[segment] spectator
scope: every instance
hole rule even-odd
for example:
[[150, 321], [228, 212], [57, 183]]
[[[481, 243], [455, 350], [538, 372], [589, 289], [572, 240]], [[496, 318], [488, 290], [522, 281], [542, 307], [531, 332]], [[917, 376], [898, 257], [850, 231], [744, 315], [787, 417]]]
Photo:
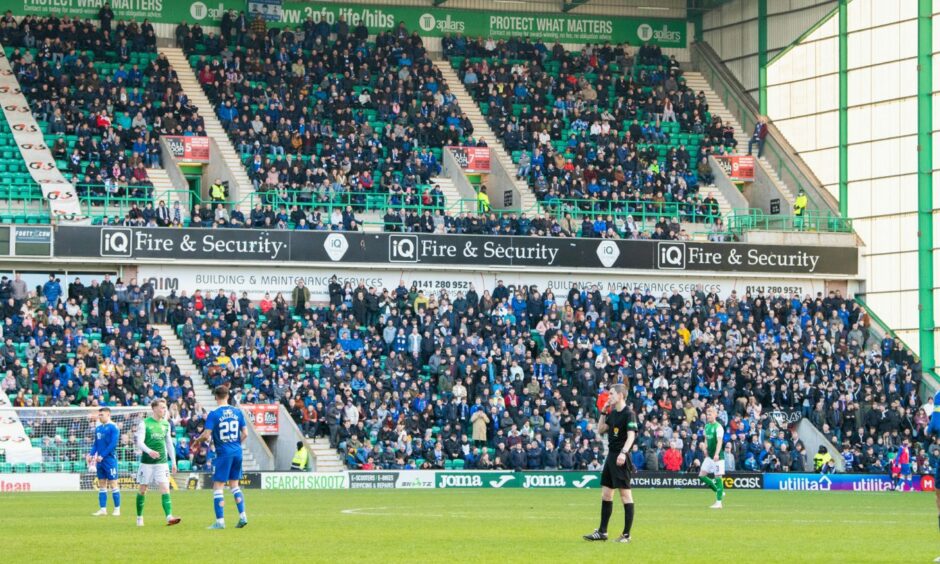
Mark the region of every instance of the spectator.
[[748, 143], [748, 155], [752, 154], [753, 145], [756, 144], [758, 148], [758, 158], [762, 157], [762, 155], [765, 139], [768, 133], [767, 120], [766, 116], [760, 116], [755, 124], [754, 131], [751, 138]]
[[666, 471], [674, 472], [678, 472], [682, 466], [683, 462], [681, 452], [677, 447], [676, 443], [671, 443], [670, 448], [664, 453], [663, 458], [664, 467]]

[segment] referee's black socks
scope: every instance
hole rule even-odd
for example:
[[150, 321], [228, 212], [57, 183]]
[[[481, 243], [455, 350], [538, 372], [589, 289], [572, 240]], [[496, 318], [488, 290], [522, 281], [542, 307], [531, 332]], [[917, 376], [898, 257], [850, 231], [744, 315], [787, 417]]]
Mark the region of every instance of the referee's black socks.
[[608, 525], [613, 509], [613, 502], [611, 501], [602, 500], [601, 522], [598, 531], [601, 533], [607, 533]]
[[634, 518], [634, 502], [624, 503], [624, 525], [623, 534], [629, 536], [631, 531]]

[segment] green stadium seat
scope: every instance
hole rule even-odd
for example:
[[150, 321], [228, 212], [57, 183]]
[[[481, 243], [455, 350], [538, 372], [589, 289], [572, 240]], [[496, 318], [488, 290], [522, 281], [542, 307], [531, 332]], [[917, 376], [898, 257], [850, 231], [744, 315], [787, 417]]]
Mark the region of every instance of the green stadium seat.
[[192, 470], [192, 463], [188, 460], [179, 460], [178, 463], [178, 470], [181, 472], [188, 472]]

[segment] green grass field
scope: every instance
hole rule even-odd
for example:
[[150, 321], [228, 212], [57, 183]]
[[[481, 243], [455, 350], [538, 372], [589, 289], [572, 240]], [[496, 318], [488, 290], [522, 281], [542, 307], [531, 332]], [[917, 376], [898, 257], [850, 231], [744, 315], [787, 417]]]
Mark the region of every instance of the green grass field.
[[[0, 496], [0, 531], [4, 540], [0, 555], [3, 562], [282, 562], [323, 561], [439, 562], [456, 561], [489, 562], [605, 562], [615, 558], [644, 562], [838, 562], [931, 562], [940, 552], [933, 494], [856, 493], [730, 492], [721, 511], [707, 509], [713, 498], [705, 491], [636, 490], [636, 518], [632, 544], [588, 543], [579, 538], [596, 527], [599, 508], [599, 490], [275, 491], [245, 490], [250, 526], [240, 530], [233, 527], [237, 518], [230, 494], [226, 494], [227, 530], [204, 530], [213, 520], [210, 490], [173, 492], [174, 512], [184, 520], [176, 527], [164, 527], [158, 495], [149, 494], [146, 510], [147, 527], [135, 527], [133, 492], [124, 492], [123, 517], [90, 517], [97, 508], [97, 492], [66, 494], [12, 494]], [[622, 526], [622, 507], [616, 504], [610, 532], [617, 533]]]

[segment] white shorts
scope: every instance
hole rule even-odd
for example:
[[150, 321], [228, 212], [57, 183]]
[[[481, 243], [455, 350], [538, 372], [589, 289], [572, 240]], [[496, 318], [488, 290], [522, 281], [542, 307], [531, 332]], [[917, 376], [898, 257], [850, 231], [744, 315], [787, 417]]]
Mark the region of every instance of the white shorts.
[[165, 463], [161, 464], [146, 464], [140, 463], [137, 475], [137, 484], [147, 486], [165, 484], [169, 484], [170, 480], [169, 466]]
[[716, 462], [711, 458], [706, 458], [701, 465], [703, 475], [713, 474], [716, 476], [723, 476], [725, 473], [725, 464], [724, 459]]

